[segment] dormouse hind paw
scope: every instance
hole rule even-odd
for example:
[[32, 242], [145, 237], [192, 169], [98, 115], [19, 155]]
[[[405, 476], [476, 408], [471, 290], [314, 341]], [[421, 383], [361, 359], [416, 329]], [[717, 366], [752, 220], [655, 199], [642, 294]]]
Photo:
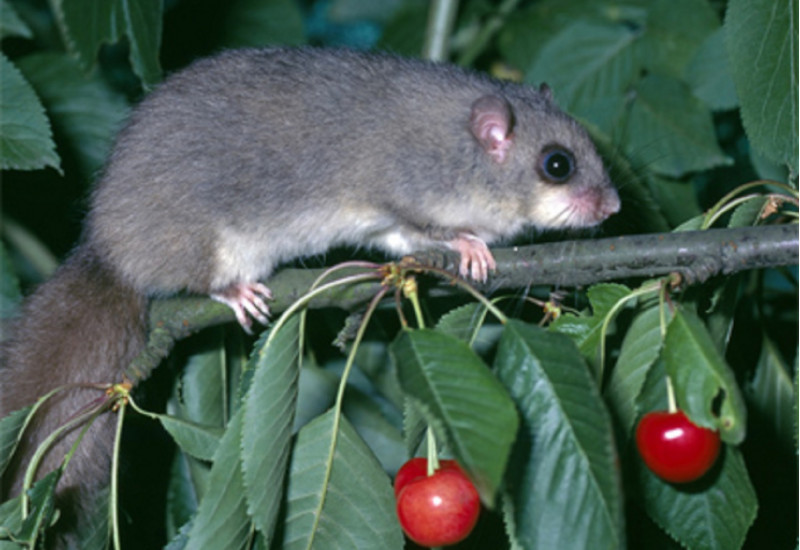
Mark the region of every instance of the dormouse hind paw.
[[485, 242], [478, 237], [469, 233], [460, 233], [457, 237], [448, 243], [448, 246], [459, 253], [461, 257], [459, 268], [459, 272], [463, 278], [469, 277], [478, 282], [486, 282], [489, 271], [496, 270], [496, 263], [490, 250]]
[[254, 319], [263, 325], [267, 324], [270, 311], [266, 301], [272, 299], [272, 294], [269, 288], [260, 283], [238, 283], [221, 292], [211, 294], [211, 298], [227, 305], [232, 309], [238, 322], [248, 334], [252, 334], [252, 320]]

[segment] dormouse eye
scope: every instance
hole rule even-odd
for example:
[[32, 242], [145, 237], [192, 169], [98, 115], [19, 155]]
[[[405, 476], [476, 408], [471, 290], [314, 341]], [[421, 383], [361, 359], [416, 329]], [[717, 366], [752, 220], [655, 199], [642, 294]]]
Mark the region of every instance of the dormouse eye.
[[547, 181], [554, 183], [562, 183], [568, 180], [573, 174], [575, 170], [575, 164], [573, 156], [568, 150], [557, 146], [545, 148], [540, 157], [539, 165], [537, 166], [540, 176]]

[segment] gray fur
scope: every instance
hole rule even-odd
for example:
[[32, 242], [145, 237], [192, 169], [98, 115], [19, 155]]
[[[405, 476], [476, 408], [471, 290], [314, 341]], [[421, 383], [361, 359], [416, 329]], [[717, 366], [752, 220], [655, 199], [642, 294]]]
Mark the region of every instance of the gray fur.
[[[515, 233], [524, 225], [548, 226], [548, 219], [531, 219], [530, 211], [542, 185], [533, 166], [541, 149], [546, 143], [560, 143], [575, 151], [585, 183], [573, 183], [603, 190], [612, 189], [592, 145], [582, 128], [556, 108], [546, 93], [451, 67], [389, 56], [310, 48], [231, 51], [199, 62], [177, 74], [144, 100], [122, 134], [92, 203], [89, 238], [118, 271], [137, 288], [151, 295], [187, 289], [202, 292], [218, 291], [237, 281], [264, 278], [281, 262], [302, 255], [317, 254], [340, 242], [385, 247], [384, 232], [402, 230], [418, 248], [446, 240], [465, 228], [489, 242]], [[470, 108], [475, 100], [490, 93], [506, 97], [514, 112], [514, 153], [501, 167], [490, 159], [469, 130]], [[260, 248], [241, 255], [230, 249], [238, 238]]]
[[[526, 226], [553, 227], [595, 225], [618, 209], [619, 200], [585, 131], [553, 104], [549, 92], [495, 80], [452, 67], [382, 55], [305, 48], [230, 51], [198, 62], [169, 78], [140, 104], [119, 137], [93, 196], [82, 242], [62, 268], [28, 300], [11, 338], [4, 343], [0, 390], [0, 417], [31, 402], [54, 387], [75, 382], [115, 383], [144, 345], [146, 299], [186, 290], [207, 294], [267, 277], [282, 261], [326, 251], [332, 245], [376, 246], [395, 254], [449, 242], [463, 232], [489, 243], [513, 235]], [[106, 482], [113, 418], [108, 414], [94, 427], [66, 472], [60, 488], [61, 504], [67, 508], [54, 546], [66, 548], [98, 491]], [[47, 407], [30, 430], [0, 492], [2, 498], [19, 490], [24, 462], [43, 438], [93, 398], [90, 390], [67, 393]], [[478, 105], [502, 105], [511, 133], [503, 139], [508, 153], [500, 162], [488, 154], [471, 129], [472, 105], [487, 94], [502, 98]], [[542, 180], [537, 170], [544, 149], [554, 144], [573, 152], [577, 169], [567, 183], [555, 184]], [[75, 437], [74, 431], [48, 457], [44, 469], [55, 467]]]

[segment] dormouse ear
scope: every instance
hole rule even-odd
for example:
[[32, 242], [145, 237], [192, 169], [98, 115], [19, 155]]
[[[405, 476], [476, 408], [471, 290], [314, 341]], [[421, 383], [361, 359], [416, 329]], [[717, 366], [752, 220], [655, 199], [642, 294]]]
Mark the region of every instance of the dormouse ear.
[[470, 128], [473, 135], [495, 162], [500, 163], [504, 162], [513, 143], [512, 127], [513, 121], [513, 116], [511, 108], [507, 101], [497, 96], [489, 95], [480, 98], [473, 103], [470, 121]]

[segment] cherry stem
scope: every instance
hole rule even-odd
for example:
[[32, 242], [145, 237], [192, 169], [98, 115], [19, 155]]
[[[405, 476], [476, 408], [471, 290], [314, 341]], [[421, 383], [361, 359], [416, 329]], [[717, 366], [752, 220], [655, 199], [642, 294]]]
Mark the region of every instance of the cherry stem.
[[415, 277], [411, 276], [406, 278], [403, 282], [402, 290], [405, 297], [411, 301], [417, 322], [418, 328], [423, 329], [425, 328], [425, 322], [419, 298], [417, 283]]
[[117, 505], [119, 498], [119, 461], [123, 424], [128, 401], [123, 397], [119, 402], [118, 421], [113, 446], [111, 479], [110, 486], [110, 520], [112, 527], [112, 531], [113, 549], [118, 550], [122, 548], [120, 540], [120, 527], [118, 507]]
[[[421, 329], [425, 328], [424, 318], [418, 295], [418, 289], [415, 277], [408, 277], [403, 283], [403, 293], [412, 303], [416, 318], [418, 327]], [[427, 447], [427, 475], [431, 476], [439, 469], [439, 465], [435, 435], [430, 425], [428, 425], [426, 433]]]
[[426, 432], [427, 446], [427, 475], [431, 476], [440, 468], [438, 457], [435, 435], [431, 427], [429, 425]]
[[671, 413], [675, 413], [678, 409], [676, 403], [674, 388], [670, 377], [666, 376], [667, 391], [668, 403], [668, 411]]

